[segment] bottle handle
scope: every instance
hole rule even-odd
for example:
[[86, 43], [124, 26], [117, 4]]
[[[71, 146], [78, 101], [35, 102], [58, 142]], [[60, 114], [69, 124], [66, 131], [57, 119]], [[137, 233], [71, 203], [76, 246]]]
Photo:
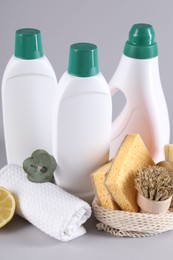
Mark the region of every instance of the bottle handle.
[[[119, 139], [117, 139], [121, 134], [126, 125], [128, 116], [129, 116], [128, 113], [129, 107], [127, 103], [127, 97], [126, 99], [126, 103], [124, 107], [118, 116], [112, 121], [111, 138], [110, 143], [110, 147], [109, 158], [110, 160], [114, 158], [118, 147], [120, 145], [119, 143]], [[125, 92], [123, 91], [119, 88], [114, 86], [111, 90], [110, 88], [112, 98], [119, 92], [117, 91], [122, 91], [122, 92], [126, 98]]]
[[117, 135], [117, 130], [118, 132], [120, 131], [116, 128], [121, 125], [121, 129], [124, 124], [123, 123], [123, 118], [125, 121], [125, 119], [127, 112], [128, 108], [126, 90], [118, 87], [112, 87], [112, 89], [110, 89], [111, 94], [112, 98], [120, 91], [121, 91], [124, 96], [126, 100], [126, 104], [124, 106], [122, 110], [119, 114], [112, 122], [112, 123], [111, 140], [115, 139]]

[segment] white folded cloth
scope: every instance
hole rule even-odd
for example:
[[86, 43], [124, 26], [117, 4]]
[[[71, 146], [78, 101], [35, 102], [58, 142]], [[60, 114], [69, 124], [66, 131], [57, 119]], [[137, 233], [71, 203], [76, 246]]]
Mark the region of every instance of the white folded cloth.
[[68, 241], [75, 238], [80, 236], [86, 233], [85, 229], [82, 225], [91, 215], [91, 208], [88, 203], [68, 193], [56, 185], [52, 183], [35, 183], [31, 182], [27, 179], [27, 175], [24, 171], [21, 166], [14, 164], [10, 164], [0, 169], [0, 185], [8, 189], [15, 197], [17, 205], [16, 213], [27, 220], [35, 226], [47, 234], [53, 237], [62, 241]]

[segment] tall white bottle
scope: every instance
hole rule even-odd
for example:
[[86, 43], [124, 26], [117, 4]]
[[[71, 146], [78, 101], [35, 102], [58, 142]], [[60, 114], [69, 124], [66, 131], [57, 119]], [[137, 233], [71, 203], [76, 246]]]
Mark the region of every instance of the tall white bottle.
[[111, 95], [107, 84], [104, 78], [98, 69], [97, 46], [93, 44], [85, 43], [78, 43], [71, 45], [68, 68], [68, 72], [65, 72], [59, 82], [56, 95], [53, 131], [53, 152], [58, 164], [58, 168], [54, 176], [55, 176], [55, 182], [68, 191], [80, 197], [89, 201], [93, 195], [93, 191], [89, 174], [98, 167], [108, 161], [110, 140], [111, 135], [112, 107]]
[[15, 47], [15, 51], [8, 64], [5, 70], [2, 82], [2, 94], [3, 116], [4, 129], [6, 152], [8, 163], [14, 163], [22, 165], [24, 159], [30, 156], [33, 151], [37, 149], [44, 149], [52, 154], [52, 109], [57, 83], [56, 77], [53, 69], [47, 58], [43, 54], [40, 30], [27, 28], [28, 29], [20, 29], [16, 31]]
[[112, 137], [110, 151], [110, 159], [116, 155], [117, 150], [125, 135], [129, 133], [140, 133], [155, 162], [164, 160], [164, 145], [170, 142], [170, 127], [168, 113], [160, 79], [158, 63], [158, 52], [157, 45], [155, 41], [155, 34], [152, 26], [147, 24], [134, 24], [129, 33], [129, 38], [125, 45], [124, 52], [118, 67], [115, 73], [109, 83], [111, 94], [115, 95], [116, 91], [120, 90], [124, 93], [127, 102], [124, 109], [119, 116], [113, 123]]

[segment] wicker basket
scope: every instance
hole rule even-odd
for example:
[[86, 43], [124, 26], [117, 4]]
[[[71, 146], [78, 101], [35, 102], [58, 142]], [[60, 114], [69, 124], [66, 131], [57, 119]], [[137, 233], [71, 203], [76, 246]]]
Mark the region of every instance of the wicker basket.
[[95, 198], [92, 204], [94, 214], [96, 218], [100, 222], [97, 226], [98, 230], [103, 230], [115, 236], [122, 237], [146, 237], [162, 233], [163, 232], [173, 230], [173, 208], [171, 207], [169, 211], [165, 213], [158, 214], [138, 213], [127, 212], [118, 210], [111, 210], [105, 209], [99, 205], [98, 200]]

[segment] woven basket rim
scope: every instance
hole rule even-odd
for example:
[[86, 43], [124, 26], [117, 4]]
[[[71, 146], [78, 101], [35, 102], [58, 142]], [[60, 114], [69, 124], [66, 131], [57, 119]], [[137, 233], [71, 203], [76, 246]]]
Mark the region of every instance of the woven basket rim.
[[156, 214], [146, 213], [134, 212], [130, 212], [119, 210], [114, 210], [106, 209], [100, 206], [97, 198], [95, 198], [92, 203], [93, 212], [96, 218], [100, 223], [100, 228], [101, 226], [104, 231], [116, 236], [141, 237], [145, 237], [156, 234], [162, 233], [168, 231], [173, 230], [173, 213], [172, 209], [165, 213]]
[[92, 207], [95, 208], [93, 207], [98, 207], [101, 211], [108, 212], [115, 215], [121, 214], [122, 216], [122, 214], [126, 215], [128, 214], [130, 216], [135, 216], [139, 215], [144, 216], [156, 217], [165, 215], [169, 214], [173, 214], [173, 207], [170, 208], [167, 212], [163, 213], [155, 214], [149, 213], [133, 212], [126, 211], [115, 209], [117, 210], [107, 209], [103, 208], [99, 203], [99, 200], [95, 197], [92, 203]]

